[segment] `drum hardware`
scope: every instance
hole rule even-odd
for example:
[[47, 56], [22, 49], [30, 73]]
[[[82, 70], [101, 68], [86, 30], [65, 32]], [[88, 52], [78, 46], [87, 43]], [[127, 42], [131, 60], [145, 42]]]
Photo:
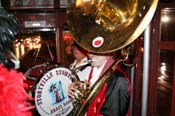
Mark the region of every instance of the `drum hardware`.
[[24, 75], [25, 75], [25, 77], [31, 80], [36, 80], [36, 76], [30, 74], [31, 72], [32, 71], [37, 69], [37, 72], [41, 74], [45, 73], [44, 72], [44, 70], [42, 69], [46, 68], [49, 64], [50, 63], [46, 62], [45, 63], [37, 65], [34, 66], [30, 68], [26, 71]]
[[39, 64], [32, 67], [27, 70], [24, 75], [27, 76], [25, 77], [31, 80], [36, 80], [37, 78], [38, 77], [30, 74], [32, 70], [33, 71], [37, 71], [39, 74], [39, 76], [46, 72], [48, 70], [52, 68], [54, 68], [60, 66], [60, 64], [52, 64], [48, 62], [44, 62], [46, 63]]
[[[69, 29], [75, 39], [75, 42], [80, 46], [90, 52], [97, 53], [107, 53], [114, 52], [123, 48], [124, 48], [131, 43], [138, 37], [142, 34], [145, 29], [150, 22], [154, 14], [158, 4], [158, 0], [125, 0], [121, 2], [120, 0], [85, 0], [71, 0], [71, 1], [67, 9], [67, 17], [68, 21], [67, 21]], [[76, 110], [73, 116], [84, 116], [87, 109], [90, 104], [95, 97], [101, 89], [106, 81], [110, 75], [110, 73], [113, 69], [117, 65], [121, 62], [125, 62], [126, 60], [125, 58], [114, 62], [107, 71], [105, 71], [103, 75], [97, 81], [90, 91], [87, 97], [82, 97], [81, 93], [75, 92], [74, 98], [81, 101], [75, 102], [77, 103]]]

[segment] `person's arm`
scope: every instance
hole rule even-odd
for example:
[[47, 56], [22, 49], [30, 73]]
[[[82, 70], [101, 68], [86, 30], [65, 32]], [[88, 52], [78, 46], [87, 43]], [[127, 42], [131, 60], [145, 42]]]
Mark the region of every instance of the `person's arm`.
[[118, 84], [119, 90], [119, 110], [120, 116], [125, 116], [127, 114], [129, 106], [130, 98], [130, 96], [129, 83], [126, 78], [120, 78], [118, 79], [119, 83], [118, 82], [119, 86]]
[[126, 78], [122, 77], [116, 77], [116, 75], [112, 75], [112, 76], [109, 83], [107, 84], [109, 84], [106, 95], [107, 95], [106, 100], [101, 109], [101, 113], [105, 116], [126, 116], [126, 115], [128, 111], [130, 99], [130, 92], [129, 87], [128, 83], [129, 84]]

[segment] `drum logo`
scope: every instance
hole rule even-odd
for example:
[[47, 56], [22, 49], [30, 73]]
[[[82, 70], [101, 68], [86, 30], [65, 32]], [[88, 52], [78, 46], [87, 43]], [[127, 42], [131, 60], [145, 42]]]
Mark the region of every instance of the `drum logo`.
[[69, 69], [58, 67], [60, 68], [56, 68], [49, 71], [45, 74], [43, 76], [39, 82], [36, 87], [35, 94], [35, 102], [37, 110], [41, 116], [67, 116], [73, 109], [73, 105], [71, 99], [69, 99], [68, 94], [68, 85], [72, 83], [71, 79], [71, 72]]

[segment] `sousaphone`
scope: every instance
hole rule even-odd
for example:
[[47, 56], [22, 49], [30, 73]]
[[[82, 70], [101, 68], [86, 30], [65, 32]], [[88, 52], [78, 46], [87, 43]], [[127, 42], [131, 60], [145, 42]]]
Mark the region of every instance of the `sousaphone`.
[[[158, 2], [158, 0], [71, 0], [67, 10], [67, 16], [69, 29], [74, 37], [76, 42], [77, 43], [82, 47], [87, 50], [91, 52], [98, 53], [107, 53], [116, 51], [125, 47], [131, 43], [141, 35], [145, 29], [152, 19], [154, 15]], [[81, 110], [84, 110], [89, 106], [85, 105], [86, 108], [81, 108], [79, 112], [78, 110], [77, 116], [84, 115]], [[100, 85], [100, 81], [95, 85]], [[85, 104], [90, 104], [91, 100], [90, 101]], [[80, 107], [84, 107], [83, 105]], [[89, 100], [88, 98], [87, 101]]]

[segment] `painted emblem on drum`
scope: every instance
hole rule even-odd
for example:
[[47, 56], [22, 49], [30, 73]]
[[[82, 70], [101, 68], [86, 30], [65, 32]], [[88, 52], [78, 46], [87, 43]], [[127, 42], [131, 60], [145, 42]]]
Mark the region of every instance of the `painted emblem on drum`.
[[97, 48], [102, 46], [102, 45], [104, 42], [104, 38], [102, 37], [96, 37], [92, 42], [93, 47]]
[[73, 109], [73, 105], [71, 100], [69, 99], [68, 94], [68, 85], [72, 83], [71, 79], [70, 81], [71, 76], [71, 72], [69, 69], [58, 67], [60, 68], [56, 68], [49, 71], [45, 74], [44, 75], [39, 82], [36, 87], [35, 94], [35, 101], [36, 107], [38, 111], [41, 116], [67, 116]]

